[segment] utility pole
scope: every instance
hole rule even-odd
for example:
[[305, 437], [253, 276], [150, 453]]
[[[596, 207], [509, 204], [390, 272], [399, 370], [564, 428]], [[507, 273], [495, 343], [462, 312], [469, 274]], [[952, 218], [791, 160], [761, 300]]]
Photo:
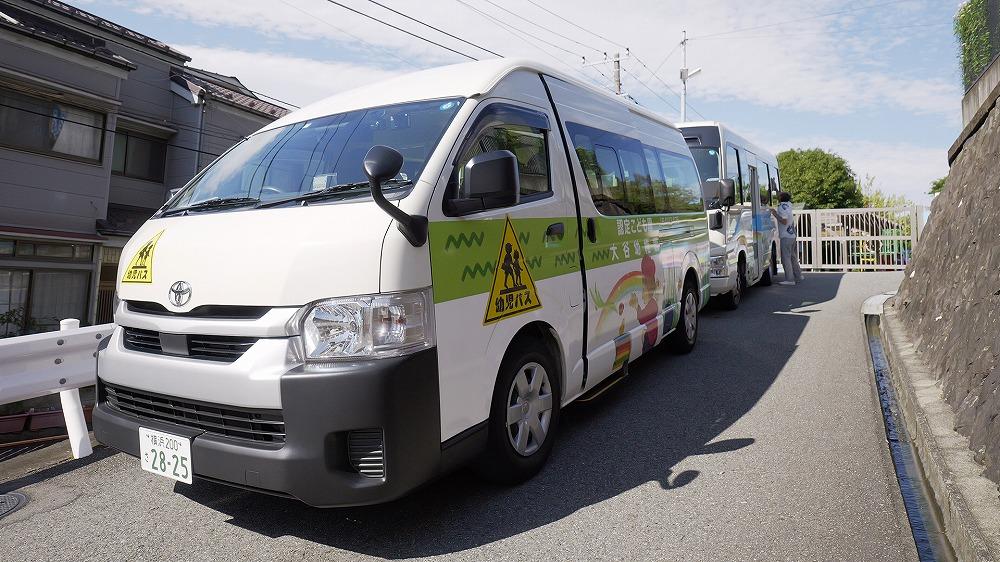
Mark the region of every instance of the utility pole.
[[[592, 63], [587, 63], [584, 57], [583, 67], [588, 67], [601, 65], [609, 63], [613, 65], [613, 84], [615, 93], [620, 96], [624, 94], [621, 79], [621, 58], [620, 53], [615, 53], [613, 59], [608, 59], [605, 53], [605, 60]], [[626, 49], [626, 59], [629, 55], [629, 51]]]
[[681, 103], [681, 111], [680, 122], [687, 122], [687, 83], [688, 79], [696, 75], [702, 71], [702, 67], [691, 71], [687, 68], [687, 48], [688, 38], [687, 40], [686, 29], [683, 33], [683, 38], [681, 43], [683, 54], [683, 65], [680, 71], [680, 78], [682, 82]]
[[615, 91], [618, 96], [622, 94], [621, 78], [620, 63], [620, 54], [616, 52], [613, 61], [613, 66], [614, 70], [613, 74], [613, 78], [615, 86]]

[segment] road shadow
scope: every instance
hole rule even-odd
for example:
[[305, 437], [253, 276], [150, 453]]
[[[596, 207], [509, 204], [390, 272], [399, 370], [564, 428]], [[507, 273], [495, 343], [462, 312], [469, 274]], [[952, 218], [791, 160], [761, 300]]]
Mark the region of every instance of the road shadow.
[[798, 287], [751, 288], [739, 310], [730, 312], [711, 307], [704, 312], [697, 350], [686, 356], [673, 356], [658, 350], [632, 365], [630, 377], [595, 401], [572, 405], [565, 410], [557, 444], [545, 469], [531, 481], [515, 487], [500, 487], [482, 482], [468, 469], [452, 474], [398, 501], [378, 506], [321, 510], [291, 500], [252, 493], [208, 482], [174, 488], [187, 498], [231, 516], [229, 523], [269, 537], [293, 536], [347, 551], [393, 559], [449, 554], [497, 541], [560, 520], [584, 508], [653, 481], [666, 490], [681, 488], [699, 478], [699, 470], [673, 471], [676, 464], [692, 456], [726, 454], [754, 445], [752, 435], [718, 440], [718, 435], [747, 413], [768, 390], [796, 348], [796, 343], [809, 319], [801, 310], [836, 297], [842, 274], [814, 275]]

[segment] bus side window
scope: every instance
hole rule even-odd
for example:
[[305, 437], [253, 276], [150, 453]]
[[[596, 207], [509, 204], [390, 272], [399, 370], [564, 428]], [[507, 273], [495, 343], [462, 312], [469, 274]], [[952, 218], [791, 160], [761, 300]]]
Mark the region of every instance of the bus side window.
[[704, 207], [700, 186], [700, 177], [691, 159], [674, 153], [657, 150], [666, 182], [670, 204], [672, 212], [704, 212]]
[[653, 150], [644, 146], [644, 154], [647, 168], [650, 174], [651, 186], [655, 213], [666, 213], [670, 212], [667, 188], [663, 173], [661, 167]]
[[641, 155], [626, 148], [619, 148], [619, 155], [622, 161], [626, 182], [626, 199], [631, 214], [652, 214], [656, 212], [654, 206], [652, 188], [649, 174], [646, 169], [645, 160]]
[[461, 186], [465, 166], [471, 158], [479, 154], [501, 150], [508, 150], [516, 156], [518, 165], [521, 198], [544, 194], [551, 191], [545, 130], [524, 125], [498, 125], [489, 127], [481, 131], [476, 139], [458, 161], [458, 185]]
[[743, 183], [740, 172], [740, 158], [739, 151], [731, 145], [726, 145], [726, 179], [732, 179], [736, 187], [738, 203], [742, 203]]
[[769, 181], [770, 174], [769, 170], [771, 166], [761, 161], [758, 170], [759, 177], [758, 182], [758, 187], [761, 206], [764, 207], [771, 205], [771, 198], [770, 179]]
[[777, 194], [780, 190], [778, 171], [777, 167], [773, 166], [769, 166], [769, 176], [770, 180], [769, 182], [771, 191], [773, 192], [773, 199], [776, 203]]

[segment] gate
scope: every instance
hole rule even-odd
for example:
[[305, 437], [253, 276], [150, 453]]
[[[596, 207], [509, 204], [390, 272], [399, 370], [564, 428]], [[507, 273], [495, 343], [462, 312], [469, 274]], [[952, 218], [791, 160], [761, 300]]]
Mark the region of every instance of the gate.
[[926, 220], [926, 208], [921, 206], [912, 207], [800, 210], [795, 211], [799, 257], [802, 269], [817, 271], [858, 271], [903, 270], [909, 262]]

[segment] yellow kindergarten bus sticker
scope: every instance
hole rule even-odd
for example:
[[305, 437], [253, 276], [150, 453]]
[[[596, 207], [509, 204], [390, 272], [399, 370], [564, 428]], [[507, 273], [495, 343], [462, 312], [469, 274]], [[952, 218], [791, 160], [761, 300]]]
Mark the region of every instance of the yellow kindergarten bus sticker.
[[527, 267], [528, 260], [523, 252], [509, 217], [507, 217], [494, 272], [494, 276], [483, 324], [489, 324], [519, 314], [542, 307], [536, 288]]
[[151, 239], [141, 246], [132, 259], [122, 278], [122, 283], [152, 283], [152, 264], [154, 251], [158, 240], [165, 231], [160, 231]]

